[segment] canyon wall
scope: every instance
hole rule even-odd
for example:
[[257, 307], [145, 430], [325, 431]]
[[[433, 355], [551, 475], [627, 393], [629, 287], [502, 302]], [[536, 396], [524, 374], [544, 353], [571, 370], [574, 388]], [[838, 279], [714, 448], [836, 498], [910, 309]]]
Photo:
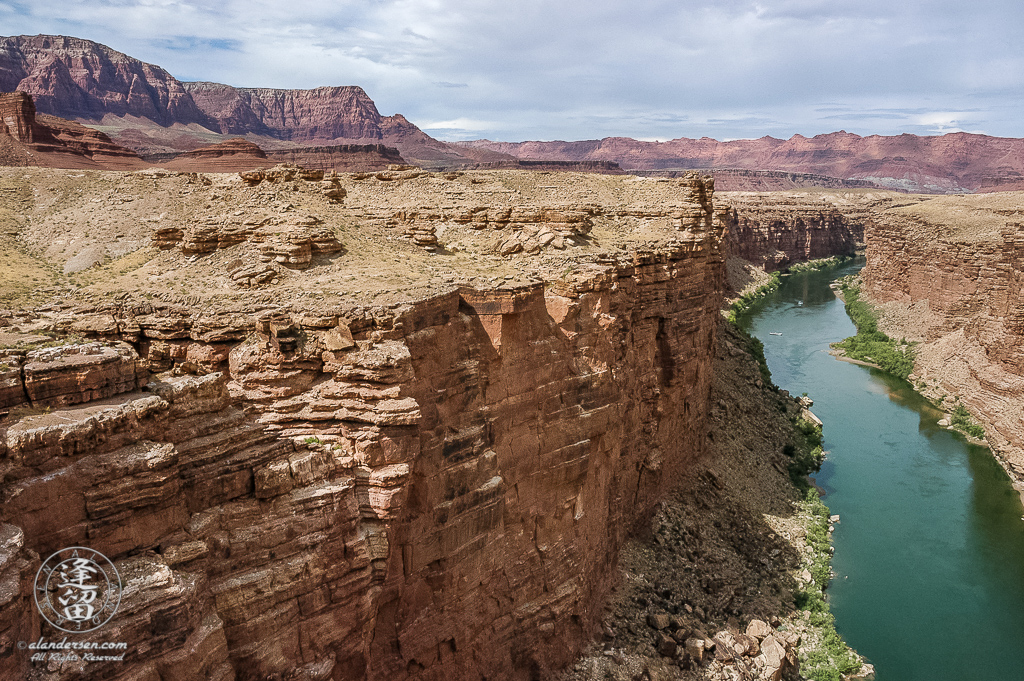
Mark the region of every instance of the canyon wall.
[[[531, 679], [545, 677], [569, 663], [598, 626], [621, 542], [705, 452], [711, 370], [723, 283], [722, 225], [713, 215], [709, 180], [623, 183], [621, 178], [575, 179], [575, 183], [614, 183], [643, 197], [674, 196], [673, 208], [606, 208], [607, 220], [665, 223], [663, 238], [616, 252], [594, 249], [586, 232], [568, 231], [563, 246], [534, 256], [521, 249], [503, 263], [560, 258], [571, 266], [538, 282], [448, 286], [415, 301], [384, 306], [298, 302], [283, 293], [221, 300], [127, 292], [65, 301], [38, 311], [3, 312], [4, 323], [15, 336], [36, 327], [93, 339], [85, 344], [2, 351], [0, 465], [5, 483], [0, 511], [0, 679], [196, 679]], [[75, 640], [122, 640], [130, 643], [124, 663], [33, 664], [14, 642], [61, 637], [34, 612], [31, 579], [51, 551], [85, 545], [111, 557], [122, 574], [123, 604], [108, 626]], [[497, 180], [522, 183], [526, 175], [413, 178], [415, 185], [493, 197]], [[344, 180], [349, 197], [399, 191], [401, 179]], [[147, 183], [179, 183], [199, 205], [226, 188], [147, 174]], [[179, 254], [176, 246], [161, 253], [162, 267], [199, 266], [195, 252]], [[289, 277], [321, 277], [334, 264], [318, 261]], [[527, 230], [506, 222], [464, 228], [472, 235], [485, 230]], [[545, 208], [533, 220], [571, 220], [566, 211]], [[318, 195], [288, 190], [287, 197], [320, 206]], [[369, 224], [366, 234], [389, 233], [393, 226]], [[213, 249], [243, 253], [237, 239]], [[594, 232], [615, 251], [602, 221]], [[432, 262], [417, 245], [395, 245]], [[409, 196], [422, 203], [428, 195], [422, 188]]]
[[1024, 198], [1020, 192], [982, 196], [933, 199], [927, 203], [889, 210], [867, 230], [867, 266], [863, 273], [865, 294], [882, 307], [882, 328], [891, 335], [921, 341], [914, 377], [925, 394], [934, 396], [957, 395], [981, 422], [994, 452], [1019, 485], [1024, 482], [1024, 225], [1020, 220]]
[[727, 226], [728, 252], [768, 271], [780, 270], [799, 262], [837, 255], [852, 256], [863, 238], [865, 224], [871, 221], [870, 205], [887, 192], [861, 193], [792, 191], [767, 193], [739, 192], [718, 193], [718, 205], [723, 206], [721, 219]]

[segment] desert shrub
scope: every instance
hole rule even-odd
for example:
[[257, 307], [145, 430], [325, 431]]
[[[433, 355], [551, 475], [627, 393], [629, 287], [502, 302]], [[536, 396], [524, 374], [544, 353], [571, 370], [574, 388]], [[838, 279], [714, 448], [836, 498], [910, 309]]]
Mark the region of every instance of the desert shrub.
[[872, 362], [888, 372], [906, 380], [913, 371], [915, 354], [913, 344], [904, 339], [897, 341], [877, 329], [877, 317], [870, 305], [860, 299], [860, 288], [845, 281], [841, 286], [846, 305], [847, 313], [857, 329], [857, 335], [845, 339], [835, 345], [844, 350], [847, 356], [853, 359]]
[[831, 577], [830, 562], [831, 537], [828, 531], [830, 512], [815, 489], [808, 489], [800, 505], [800, 509], [812, 517], [807, 529], [807, 543], [812, 552], [809, 569], [814, 582], [795, 594], [794, 601], [798, 608], [809, 612], [809, 623], [819, 630], [819, 645], [806, 653], [802, 660], [801, 672], [804, 677], [818, 681], [839, 681], [845, 675], [857, 671], [861, 664], [836, 631], [834, 618], [823, 595]]
[[779, 272], [771, 272], [769, 281], [765, 284], [745, 293], [737, 300], [731, 306], [727, 317], [730, 322], [735, 324], [739, 316], [751, 307], [753, 303], [779, 288], [781, 281], [781, 276]]
[[984, 438], [984, 429], [979, 425], [975, 423], [967, 409], [962, 404], [958, 404], [952, 413], [951, 424], [955, 427], [965, 432], [975, 438], [981, 439]]

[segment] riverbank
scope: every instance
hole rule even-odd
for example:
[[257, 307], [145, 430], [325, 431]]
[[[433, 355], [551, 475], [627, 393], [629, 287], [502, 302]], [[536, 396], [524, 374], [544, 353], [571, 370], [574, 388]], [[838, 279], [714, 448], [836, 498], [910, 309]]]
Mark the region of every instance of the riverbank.
[[[592, 646], [563, 681], [697, 680], [804, 678], [831, 681], [854, 672], [861, 663], [837, 635], [823, 592], [829, 581], [831, 523], [829, 511], [819, 499], [807, 499], [790, 479], [794, 453], [806, 440], [797, 425], [803, 405], [764, 381], [756, 352], [745, 334], [728, 324], [722, 324], [715, 363], [708, 456], [697, 469], [659, 508], [644, 534], [624, 546], [620, 559], [622, 581], [606, 608], [603, 640]], [[869, 665], [856, 678], [871, 678]]]
[[877, 217], [866, 234], [868, 263], [863, 272], [864, 294], [879, 310], [879, 327], [888, 334], [920, 342], [915, 368], [915, 387], [934, 402], [944, 402], [948, 413], [956, 397], [985, 429], [985, 437], [998, 461], [1020, 490], [1024, 485], [1024, 322], [1021, 312], [1024, 307], [1024, 226], [1019, 217], [1022, 193], [998, 193], [972, 196], [935, 198], [920, 204], [894, 208]]
[[[885, 371], [908, 382], [916, 391], [944, 412], [943, 417], [937, 420], [938, 425], [960, 434], [971, 444], [991, 448], [985, 436], [985, 432], [961, 402], [961, 397], [937, 390], [914, 373], [917, 343], [908, 343], [905, 339], [898, 341], [877, 329], [881, 314], [871, 301], [863, 299], [861, 277], [857, 275], [843, 278], [829, 285], [837, 297], [844, 302], [847, 313], [857, 328], [858, 335], [830, 345], [829, 353], [838, 360]], [[888, 359], [883, 363], [872, 361], [869, 353], [882, 354]], [[860, 357], [849, 356], [852, 348]], [[1024, 483], [1019, 488], [1024, 495]]]

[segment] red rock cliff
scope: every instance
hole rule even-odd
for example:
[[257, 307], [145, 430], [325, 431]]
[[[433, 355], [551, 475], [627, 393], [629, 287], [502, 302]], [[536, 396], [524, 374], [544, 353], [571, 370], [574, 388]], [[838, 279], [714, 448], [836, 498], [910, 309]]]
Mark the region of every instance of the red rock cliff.
[[769, 271], [783, 269], [795, 263], [837, 255], [851, 255], [863, 241], [865, 224], [870, 224], [877, 207], [886, 205], [898, 196], [888, 192], [795, 191], [757, 193], [751, 192], [727, 192], [718, 194], [718, 204], [722, 207], [722, 220], [727, 226], [727, 242], [730, 255], [738, 256]]
[[24, 91], [0, 94], [0, 165], [17, 165], [78, 168], [87, 167], [114, 169], [132, 169], [141, 167], [145, 164], [135, 153], [115, 144], [103, 133], [70, 121], [46, 115], [37, 115], [32, 97]]
[[[4, 420], [0, 440], [4, 500], [0, 510], [0, 564], [6, 585], [0, 609], [0, 679], [21, 681], [28, 674], [28, 659], [9, 643], [40, 637], [29, 584], [41, 557], [67, 545], [86, 544], [112, 557], [125, 575], [122, 611], [101, 638], [131, 642], [118, 679], [529, 679], [547, 676], [571, 661], [597, 625], [621, 541], [704, 451], [712, 358], [723, 282], [721, 227], [712, 220], [710, 185], [694, 178], [684, 187], [694, 198], [691, 218], [672, 243], [576, 266], [558, 282], [481, 290], [466, 287], [393, 308], [292, 309], [285, 304], [255, 313], [182, 305], [122, 303], [71, 316], [63, 323], [122, 344], [11, 352], [4, 358], [5, 404], [50, 405], [54, 412]], [[106, 666], [34, 669], [38, 679], [109, 678]], [[211, 373], [147, 382], [147, 370], [174, 369]], [[304, 440], [284, 436], [296, 432], [317, 433]]]

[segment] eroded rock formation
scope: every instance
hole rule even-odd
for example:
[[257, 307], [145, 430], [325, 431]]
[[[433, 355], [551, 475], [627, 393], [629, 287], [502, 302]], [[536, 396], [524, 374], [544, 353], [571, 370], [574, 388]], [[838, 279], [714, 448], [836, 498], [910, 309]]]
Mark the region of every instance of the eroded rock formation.
[[135, 153], [113, 143], [105, 134], [70, 121], [46, 115], [38, 116], [32, 97], [25, 92], [0, 92], [0, 165], [82, 168], [126, 169], [140, 168], [145, 165]]
[[723, 220], [728, 226], [727, 238], [730, 253], [768, 271], [779, 270], [799, 262], [836, 255], [853, 255], [857, 247], [862, 244], [865, 225], [870, 224], [875, 213], [894, 200], [894, 195], [887, 192], [866, 192], [820, 191], [814, 190], [764, 193], [742, 192], [720, 193], [718, 201]]

